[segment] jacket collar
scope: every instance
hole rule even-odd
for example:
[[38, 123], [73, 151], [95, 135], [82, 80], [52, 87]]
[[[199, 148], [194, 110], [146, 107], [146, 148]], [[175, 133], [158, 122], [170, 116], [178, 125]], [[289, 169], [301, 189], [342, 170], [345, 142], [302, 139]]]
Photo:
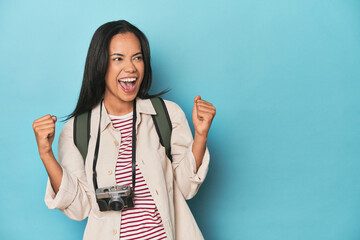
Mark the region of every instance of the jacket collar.
[[[136, 102], [137, 118], [136, 127], [140, 122], [140, 114], [156, 115], [156, 112], [150, 100], [151, 99], [144, 99], [136, 98]], [[110, 117], [109, 116], [103, 102], [102, 103], [101, 123], [101, 131], [104, 131], [107, 127], [112, 126]], [[95, 110], [95, 114], [99, 115], [100, 108], [100, 104], [99, 104], [93, 109]]]

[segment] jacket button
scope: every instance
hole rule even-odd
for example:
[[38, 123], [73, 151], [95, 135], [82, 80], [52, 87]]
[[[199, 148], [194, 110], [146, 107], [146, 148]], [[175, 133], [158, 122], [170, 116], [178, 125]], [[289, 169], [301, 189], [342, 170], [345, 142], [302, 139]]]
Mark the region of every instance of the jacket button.
[[110, 170], [107, 170], [107, 174], [110, 175], [112, 174], [112, 170], [108, 169]]
[[117, 146], [119, 144], [118, 141], [114, 140], [114, 146]]
[[116, 235], [117, 234], [117, 230], [115, 229], [112, 230], [113, 235]]

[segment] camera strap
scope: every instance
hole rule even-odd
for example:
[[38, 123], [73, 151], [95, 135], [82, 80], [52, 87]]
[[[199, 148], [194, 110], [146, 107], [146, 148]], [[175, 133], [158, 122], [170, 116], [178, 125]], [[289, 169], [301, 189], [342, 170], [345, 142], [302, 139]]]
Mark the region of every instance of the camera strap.
[[[132, 127], [133, 125], [132, 132], [132, 187], [134, 193], [135, 191], [135, 183], [136, 163], [136, 113], [136, 100], [134, 100], [133, 109], [133, 122]], [[97, 178], [96, 168], [98, 157], [100, 142], [101, 126], [102, 108], [103, 102], [103, 98], [100, 104], [100, 113], [98, 131], [95, 150], [94, 154], [93, 167], [93, 182], [95, 190], [98, 189]]]
[[136, 99], [134, 99], [133, 108], [133, 121], [132, 138], [132, 181], [133, 193], [135, 193], [135, 180], [136, 174], [135, 176], [136, 170], [136, 118], [137, 120], [136, 111]]

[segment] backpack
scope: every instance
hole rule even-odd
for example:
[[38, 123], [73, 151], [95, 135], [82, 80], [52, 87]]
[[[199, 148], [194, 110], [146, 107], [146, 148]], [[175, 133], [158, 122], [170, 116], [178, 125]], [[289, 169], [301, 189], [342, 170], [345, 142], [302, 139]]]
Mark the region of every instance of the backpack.
[[[172, 161], [170, 139], [171, 141], [172, 124], [165, 104], [162, 98], [156, 97], [150, 99], [152, 104], [156, 112], [156, 115], [152, 115], [153, 121], [161, 144], [165, 149], [167, 157]], [[82, 113], [74, 118], [73, 135], [74, 143], [80, 152], [84, 160], [84, 164], [87, 154], [89, 141], [90, 137], [91, 109], [89, 112]]]

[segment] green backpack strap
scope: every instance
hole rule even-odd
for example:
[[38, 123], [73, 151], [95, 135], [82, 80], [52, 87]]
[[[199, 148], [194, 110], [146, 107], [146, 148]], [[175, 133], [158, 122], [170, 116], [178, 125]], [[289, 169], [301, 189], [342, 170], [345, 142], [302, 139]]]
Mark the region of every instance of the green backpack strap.
[[172, 163], [171, 146], [171, 138], [172, 126], [170, 118], [165, 104], [162, 98], [156, 97], [150, 99], [154, 108], [156, 112], [156, 115], [152, 115], [153, 121], [160, 140], [161, 145], [165, 148], [167, 157], [169, 158]]
[[86, 112], [74, 117], [73, 135], [74, 143], [80, 152], [83, 158], [85, 164], [85, 160], [87, 155], [89, 139], [90, 139], [90, 127], [91, 111], [87, 112]]

